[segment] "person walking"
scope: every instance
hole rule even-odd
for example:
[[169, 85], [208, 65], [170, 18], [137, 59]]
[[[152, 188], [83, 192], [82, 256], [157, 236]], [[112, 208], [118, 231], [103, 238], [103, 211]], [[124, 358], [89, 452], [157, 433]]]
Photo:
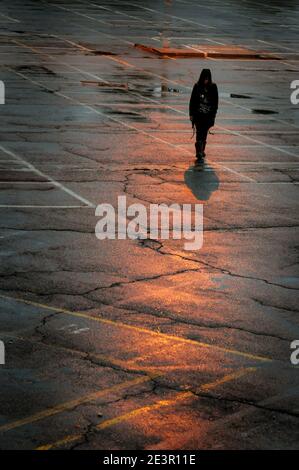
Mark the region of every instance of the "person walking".
[[195, 145], [196, 153], [196, 157], [199, 162], [203, 162], [205, 155], [205, 149], [208, 132], [211, 127], [214, 126], [216, 116], [218, 108], [218, 91], [217, 86], [212, 80], [211, 70], [203, 68], [201, 72], [198, 82], [195, 83], [192, 92], [189, 105], [189, 114], [192, 126], [196, 128], [196, 141]]

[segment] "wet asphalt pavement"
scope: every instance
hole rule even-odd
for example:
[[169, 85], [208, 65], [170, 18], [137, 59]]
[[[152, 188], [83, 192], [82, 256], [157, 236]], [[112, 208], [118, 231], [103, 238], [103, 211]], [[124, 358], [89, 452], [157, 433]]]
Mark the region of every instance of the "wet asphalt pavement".
[[[0, 165], [0, 241], [1, 245], [0, 336], [6, 347], [6, 366], [1, 366], [0, 449], [279, 449], [298, 449], [299, 369], [290, 363], [290, 342], [299, 338], [298, 305], [298, 184], [299, 164], [298, 107], [290, 103], [290, 82], [298, 78], [298, 1], [284, 1], [214, 0], [209, 2], [185, 1], [14, 1], [2, 0], [0, 11], [1, 78], [6, 85], [6, 104], [1, 106]], [[118, 195], [126, 195], [129, 203], [202, 203], [204, 207], [204, 247], [198, 251], [185, 251], [181, 240], [98, 240], [95, 236], [95, 205], [105, 202], [116, 205]], [[188, 117], [188, 104], [191, 88], [203, 67], [210, 67], [220, 93], [219, 112], [208, 141], [206, 166], [202, 172], [194, 170], [194, 142]], [[267, 60], [164, 58], [133, 46], [137, 44], [194, 50], [200, 45], [229, 45], [267, 52]]]

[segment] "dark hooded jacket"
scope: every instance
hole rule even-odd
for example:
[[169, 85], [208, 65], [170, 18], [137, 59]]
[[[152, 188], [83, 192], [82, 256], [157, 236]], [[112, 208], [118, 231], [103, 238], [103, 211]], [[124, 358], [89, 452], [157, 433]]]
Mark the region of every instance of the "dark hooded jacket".
[[[194, 123], [202, 124], [208, 127], [213, 127], [218, 108], [218, 92], [217, 85], [211, 81], [211, 73], [209, 69], [203, 69], [200, 77], [198, 81], [194, 86], [192, 92], [189, 105], [189, 113], [190, 117]], [[206, 88], [208, 92], [204, 93], [204, 89], [203, 82], [206, 77], [209, 79], [209, 83]], [[209, 111], [206, 113], [201, 112], [203, 101], [205, 101], [205, 106], [207, 104]]]

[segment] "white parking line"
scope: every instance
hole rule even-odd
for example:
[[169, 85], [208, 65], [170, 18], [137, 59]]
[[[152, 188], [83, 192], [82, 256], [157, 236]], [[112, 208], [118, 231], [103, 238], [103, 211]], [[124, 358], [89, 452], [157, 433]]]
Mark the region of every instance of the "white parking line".
[[[81, 102], [59, 92], [54, 91], [41, 83], [31, 79], [25, 75], [19, 72], [15, 72], [14, 70], [9, 67], [5, 67], [15, 74], [21, 76], [27, 80], [50, 91], [59, 96], [61, 96], [74, 102], [80, 105], [92, 110], [98, 114], [108, 119], [118, 123], [128, 128], [136, 130], [137, 132], [150, 137], [154, 139], [170, 146], [177, 149], [178, 145], [169, 142], [165, 140], [155, 136], [135, 126], [130, 125], [121, 120], [106, 114], [91, 106]], [[50, 58], [55, 60], [55, 57], [48, 54], [42, 53], [36, 48], [24, 44], [20, 41], [12, 40], [21, 46], [29, 49], [36, 53]], [[256, 181], [252, 178], [247, 176], [230, 169], [223, 165], [221, 167], [234, 174], [251, 181]], [[172, 109], [176, 112], [182, 114], [186, 116], [186, 113], [175, 108], [168, 106], [166, 108]], [[142, 98], [154, 103], [157, 104], [160, 102], [147, 97], [142, 97]], [[97, 75], [92, 74], [86, 73], [92, 76], [103, 82], [106, 82], [102, 78]], [[66, 65], [66, 66], [71, 68], [75, 68], [81, 73], [85, 73], [85, 72], [77, 67]], [[135, 95], [140, 96], [139, 92], [131, 92], [127, 92]], [[187, 154], [188, 153], [193, 156], [193, 152], [185, 150]], [[65, 39], [58, 36], [54, 36], [61, 40]], [[224, 129], [230, 133], [232, 132], [228, 129]]]
[[[42, 55], [46, 57], [48, 57], [54, 60], [59, 64], [63, 65], [77, 72], [82, 73], [85, 75], [100, 81], [104, 83], [108, 83], [107, 81], [90, 72], [85, 72], [81, 69], [75, 66], [73, 66], [69, 64], [65, 64], [65, 62], [57, 60], [55, 56], [48, 54], [44, 52], [40, 52], [39, 49], [31, 46], [29, 46], [18, 40], [14, 39], [12, 39], [12, 43], [13, 42], [19, 46], [26, 48], [36, 53], [37, 54]], [[60, 38], [59, 36], [53, 35], [52, 36], [56, 38], [72, 44], [74, 45], [75, 43], [71, 41], [64, 39]], [[77, 47], [82, 48], [82, 46], [76, 43]], [[13, 72], [13, 69], [9, 69], [12, 70]]]
[[[71, 190], [45, 173], [36, 168], [36, 167], [22, 158], [14, 152], [10, 150], [5, 148], [1, 143], [0, 145], [0, 150], [14, 158], [25, 165], [28, 169], [40, 176], [46, 179], [61, 190], [65, 192], [76, 199], [81, 201], [81, 202], [89, 207], [95, 208], [96, 206], [91, 202], [85, 198], [84, 198], [75, 192]], [[1, 208], [6, 206], [0, 206]]]
[[[222, 126], [217, 125], [216, 129], [217, 128], [224, 130], [230, 134], [233, 135], [239, 136], [256, 143], [262, 146], [267, 147], [286, 154], [293, 156], [297, 158], [298, 155], [277, 146], [271, 145], [258, 140], [248, 136], [244, 135], [237, 131], [232, 131]], [[142, 131], [143, 134], [148, 135], [155, 139], [172, 146], [173, 147], [177, 147], [177, 146], [168, 142], [163, 139], [158, 138], [144, 131]], [[231, 169], [231, 172], [251, 181], [255, 181], [254, 179], [235, 171]], [[187, 116], [187, 113], [171, 106], [167, 106], [167, 108], [171, 109], [180, 114]], [[39, 54], [41, 54], [38, 49], [25, 45], [20, 41], [16, 41], [21, 45], [30, 49]], [[110, 119], [120, 123], [124, 126], [124, 122], [118, 119], [107, 116]], [[158, 104], [157, 100], [152, 99], [147, 97], [147, 100]], [[125, 125], [126, 127], [130, 127], [140, 132], [140, 130], [134, 126]], [[105, 115], [102, 113], [92, 107], [90, 107], [100, 115]], [[94, 75], [99, 80], [104, 81], [101, 77]], [[131, 94], [140, 95], [136, 92], [131, 92]], [[61, 40], [65, 39], [57, 36], [55, 37]], [[230, 170], [225, 166], [223, 165], [221, 166], [227, 170]], [[84, 73], [84, 70], [77, 69], [82, 73]], [[193, 155], [192, 153], [185, 149], [186, 152]], [[43, 54], [53, 58], [55, 58], [47, 54]], [[79, 101], [81, 105], [85, 105]]]
[[295, 53], [296, 53], [299, 51], [293, 48], [287, 47], [275, 42], [271, 42], [263, 40], [257, 40], [258, 42], [270, 45], [274, 45], [275, 47], [279, 47], [279, 48], [287, 50], [292, 51]]
[[[245, 135], [243, 135], [239, 132], [228, 129], [221, 126], [217, 126], [217, 128], [227, 131], [230, 134], [239, 136], [256, 143], [262, 146], [277, 150], [277, 151], [291, 155], [297, 157], [297, 155], [284, 149], [280, 147], [271, 145], [257, 140]], [[174, 147], [174, 145], [168, 142], [158, 138], [144, 131], [142, 131], [134, 126], [130, 126], [118, 119], [114, 118], [108, 116], [109, 119], [113, 120], [127, 127], [137, 130], [137, 132], [141, 132], [146, 135], [148, 135], [155, 139]], [[167, 108], [174, 110], [174, 111], [184, 115], [188, 114], [175, 108], [167, 105]], [[253, 179], [239, 173], [230, 170], [234, 173], [247, 179], [254, 181]], [[98, 113], [98, 114], [105, 115], [100, 112], [94, 108], [89, 106], [89, 108]], [[157, 101], [149, 98], [147, 99], [153, 102], [158, 103]], [[87, 107], [84, 103], [79, 102], [77, 103]], [[157, 75], [149, 72], [146, 73], [153, 75]], [[101, 77], [96, 78], [103, 81]], [[57, 38], [64, 40], [64, 39], [57, 36]], [[39, 51], [35, 49], [35, 52], [40, 53]], [[191, 88], [183, 85], [186, 88], [190, 89]], [[139, 94], [134, 92], [133, 94], [137, 95]], [[25, 47], [29, 47], [30, 46], [22, 45]], [[177, 82], [176, 82], [178, 85], [183, 86]], [[160, 79], [164, 77], [159, 76]], [[38, 85], [43, 86], [42, 83]], [[67, 97], [68, 100], [72, 98]], [[19, 40], [18, 43], [22, 44]], [[83, 70], [81, 73], [85, 73]], [[225, 168], [228, 170], [226, 166]], [[30, 49], [34, 50], [33, 48]], [[28, 77], [25, 78], [28, 79]], [[63, 96], [66, 97], [66, 95]]]
[[[32, 80], [22, 73], [16, 72], [11, 68], [6, 66], [6, 68], [15, 74], [20, 76], [25, 79], [49, 91], [58, 96], [60, 96], [67, 100], [91, 110], [97, 114], [102, 116], [112, 121], [116, 122], [129, 129], [135, 130], [138, 133], [149, 137], [157, 141], [167, 145], [177, 150], [179, 150], [177, 145], [155, 136], [137, 127], [127, 123], [117, 118], [110, 116], [102, 112], [90, 105], [88, 105], [60, 92], [55, 91], [49, 88], [43, 84], [35, 80]], [[214, 164], [240, 177], [255, 183], [254, 179], [246, 175], [240, 173], [223, 165], [219, 165], [215, 162]], [[191, 152], [186, 149], [185, 152], [193, 156], [193, 152]], [[91, 207], [95, 207], [94, 205]]]
[[0, 17], [1, 16], [11, 21], [16, 23], [20, 23], [20, 20], [13, 18], [4, 14], [0, 13]]
[[[176, 1], [180, 3], [189, 5], [193, 7], [198, 7], [203, 10], [205, 8], [211, 10], [214, 15], [217, 8], [217, 12], [220, 17], [221, 15], [220, 7], [221, 7], [223, 2], [218, 2], [217, 6], [210, 6], [206, 4], [209, 2], [205, 2], [205, 4], [200, 3], [196, 2], [189, 2], [185, 0], [178, 0]], [[231, 10], [229, 12], [229, 17], [232, 24], [235, 23], [235, 18], [233, 18], [232, 13], [235, 17], [237, 14], [237, 16], [248, 19], [249, 14], [243, 13], [245, 14], [243, 14], [238, 11], [236, 11], [236, 9], [230, 5]], [[251, 20], [258, 22], [262, 21], [260, 17], [255, 17], [252, 15], [252, 11], [250, 11], [250, 16]], [[228, 10], [225, 10], [225, 13], [228, 13]], [[224, 4], [225, 7], [227, 7], [227, 4]]]
[[[107, 27], [107, 25], [111, 27], [113, 26], [113, 24], [103, 20], [97, 19], [99, 18], [94, 18], [90, 16], [73, 10], [65, 7], [63, 7], [60, 5], [55, 4], [51, 4], [51, 6], [53, 6], [62, 10], [70, 12], [75, 15], [83, 17], [99, 23], [105, 24]], [[130, 41], [123, 41], [129, 44], [133, 45], [134, 43]], [[46, 3], [48, 3], [47, 1]]]
[[161, 15], [165, 16], [190, 24], [192, 24], [210, 29], [216, 29], [216, 27], [214, 26], [209, 25], [197, 22], [198, 21], [190, 20], [174, 15], [166, 13], [165, 11], [151, 9], [131, 2], [122, 2], [126, 5], [131, 5], [137, 8], [154, 13], [157, 13]]
[[[181, 83], [146, 70], [135, 66], [126, 61], [123, 61], [115, 57], [104, 56], [104, 58], [118, 62], [125, 66], [131, 67], [158, 78], [167, 82], [184, 88], [188, 90], [192, 90], [192, 87], [184, 85]], [[244, 109], [251, 112], [251, 108], [241, 105], [236, 104], [224, 99], [221, 99], [224, 103], [239, 109]], [[292, 127], [298, 128], [299, 126], [295, 124], [290, 123], [281, 119], [273, 118], [272, 116], [271, 120], [273, 121], [282, 123]], [[129, 89], [129, 93], [133, 94], [136, 96], [141, 96], [144, 100], [159, 103], [159, 102], [148, 97], [144, 97], [137, 92], [131, 92]], [[176, 112], [187, 115], [187, 114], [173, 107], [165, 105], [166, 108], [174, 110]], [[231, 134], [234, 132], [229, 129], [221, 128]], [[68, 41], [60, 36], [55, 36], [59, 39], [63, 41]], [[73, 41], [73, 45], [77, 45], [77, 48], [81, 46]], [[106, 33], [100, 33], [107, 36], [116, 37], [109, 34], [108, 36]], [[103, 79], [99, 77], [99, 80], [103, 81]], [[86, 72], [86, 76], [90, 73]], [[89, 28], [83, 27], [86, 29], [91, 29]], [[85, 73], [83, 70], [81, 73]], [[290, 153], [289, 153], [291, 155], [295, 155]], [[37, 51], [37, 53], [41, 53]]]
[[[192, 87], [183, 85], [182, 83], [176, 81], [162, 76], [154, 73], [142, 68], [137, 67], [133, 65], [126, 61], [121, 60], [116, 57], [112, 57], [106, 56], [105, 58], [121, 63], [125, 66], [130, 67], [148, 74], [149, 75], [154, 76], [166, 82], [180, 86], [191, 91]], [[115, 39], [117, 39], [121, 42], [132, 45], [134, 44], [121, 38], [117, 36], [110, 34], [101, 31], [101, 35]], [[230, 106], [237, 107], [235, 108], [245, 109], [251, 112], [251, 109], [241, 105], [239, 105], [223, 99], [222, 101]], [[71, 23], [74, 25], [92, 32], [99, 34], [99, 31], [81, 24]], [[298, 128], [299, 126], [280, 119], [271, 118], [272, 120], [278, 122], [286, 124], [292, 127]], [[297, 68], [291, 64], [286, 62], [280, 61], [280, 63], [283, 63], [289, 66], [295, 67], [293, 71], [297, 71]], [[51, 4], [53, 6], [59, 8], [59, 6]], [[65, 40], [63, 37], [58, 39]], [[75, 13], [71, 10], [68, 10], [72, 13]], [[265, 74], [263, 75], [267, 76], [270, 74]], [[252, 116], [248, 116], [249, 119]]]
[[87, 4], [106, 11], [116, 14], [121, 15], [126, 17], [131, 18], [138, 21], [139, 22], [143, 22], [148, 24], [152, 24], [154, 22], [147, 20], [146, 20], [143, 18], [137, 17], [133, 15], [130, 15], [126, 13], [122, 12], [118, 10], [113, 10], [110, 8], [99, 5], [92, 2], [86, 1], [81, 1], [79, 0], [79, 2], [84, 4], [85, 5]]

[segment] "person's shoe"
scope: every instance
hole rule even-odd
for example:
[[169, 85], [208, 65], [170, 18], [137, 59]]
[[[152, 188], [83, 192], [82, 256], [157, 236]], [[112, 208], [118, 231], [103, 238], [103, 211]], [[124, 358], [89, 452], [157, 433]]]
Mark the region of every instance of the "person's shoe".
[[194, 168], [197, 169], [203, 169], [204, 165], [204, 160], [203, 158], [199, 158], [195, 160]]

